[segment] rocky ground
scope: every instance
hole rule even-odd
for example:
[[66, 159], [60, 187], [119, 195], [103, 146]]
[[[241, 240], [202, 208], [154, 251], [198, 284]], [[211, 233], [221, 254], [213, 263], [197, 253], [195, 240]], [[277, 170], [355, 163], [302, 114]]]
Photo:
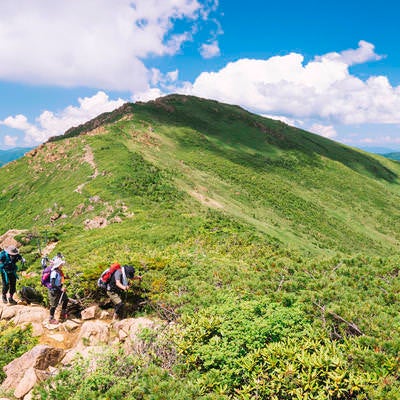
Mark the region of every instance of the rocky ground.
[[83, 310], [81, 319], [69, 319], [62, 323], [54, 325], [49, 324], [49, 310], [39, 305], [25, 305], [21, 304], [11, 305], [0, 303], [0, 319], [19, 326], [32, 325], [34, 336], [38, 338], [39, 343], [32, 349], [3, 368], [7, 376], [0, 386], [0, 393], [12, 393], [15, 398], [27, 400], [31, 399], [31, 392], [35, 385], [42, 380], [48, 379], [57, 374], [60, 368], [72, 365], [75, 357], [79, 354], [84, 358], [95, 357], [96, 353], [101, 354], [107, 347], [121, 345], [127, 354], [140, 352], [144, 344], [139, 337], [139, 333], [145, 328], [156, 329], [161, 326], [159, 322], [143, 317], [114, 320], [109, 312], [101, 310], [96, 304]]

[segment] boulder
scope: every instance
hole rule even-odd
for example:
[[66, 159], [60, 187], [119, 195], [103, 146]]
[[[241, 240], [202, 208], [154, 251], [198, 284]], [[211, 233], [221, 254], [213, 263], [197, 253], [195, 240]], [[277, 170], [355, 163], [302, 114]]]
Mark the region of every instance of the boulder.
[[42, 323], [45, 320], [49, 318], [49, 312], [42, 307], [28, 306], [18, 306], [16, 307], [11, 307], [12, 308], [17, 308], [15, 315], [12, 320], [16, 325], [20, 324], [38, 322]]
[[145, 345], [144, 341], [140, 338], [140, 334], [143, 329], [147, 328], [152, 330], [156, 328], [156, 324], [154, 321], [144, 317], [140, 317], [136, 318], [130, 318], [114, 322], [113, 326], [113, 330], [115, 331], [120, 342], [123, 342], [123, 346], [126, 353], [130, 354], [134, 352], [141, 353]]
[[17, 398], [21, 398], [31, 391], [35, 384], [37, 383], [38, 379], [35, 369], [33, 367], [29, 367], [25, 372], [22, 378], [17, 385], [14, 392], [14, 396]]
[[107, 349], [105, 346], [90, 346], [84, 347], [80, 347], [76, 347], [71, 349], [66, 352], [65, 357], [60, 362], [65, 366], [71, 366], [76, 358], [79, 357], [83, 358], [85, 360], [90, 359], [90, 368], [96, 369], [95, 368], [98, 359], [102, 356]]
[[77, 346], [91, 346], [108, 343], [109, 339], [109, 327], [107, 323], [100, 321], [86, 321], [82, 324], [77, 340]]
[[87, 308], [81, 311], [81, 317], [83, 320], [87, 320], [94, 319], [99, 317], [101, 312], [100, 308], [96, 305], [94, 305], [92, 306]]
[[43, 376], [43, 372], [47, 370], [51, 366], [55, 366], [64, 355], [64, 350], [55, 348], [45, 345], [38, 345], [4, 367], [6, 378], [0, 387], [4, 390], [14, 390], [14, 396], [18, 398], [22, 398], [31, 390], [38, 380], [38, 376]]
[[13, 318], [20, 312], [25, 309], [26, 306], [20, 305], [12, 305], [14, 306], [8, 305], [4, 305], [2, 310], [1, 319], [9, 320]]

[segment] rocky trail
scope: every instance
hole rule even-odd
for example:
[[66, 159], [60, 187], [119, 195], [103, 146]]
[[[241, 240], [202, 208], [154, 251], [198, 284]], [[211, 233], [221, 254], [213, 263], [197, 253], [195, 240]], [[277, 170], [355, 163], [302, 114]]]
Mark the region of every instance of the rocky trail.
[[[84, 358], [91, 358], [103, 353], [106, 347], [119, 346], [123, 347], [125, 354], [130, 354], [143, 351], [144, 344], [139, 336], [143, 329], [158, 329], [161, 325], [160, 321], [156, 321], [145, 317], [131, 318], [120, 320], [113, 320], [110, 312], [101, 309], [96, 305], [90, 306], [82, 311], [82, 319], [68, 318], [65, 322], [53, 325], [49, 324], [49, 310], [40, 305], [25, 305], [21, 304], [11, 305], [0, 303], [0, 319], [16, 326], [22, 326], [32, 325], [32, 335], [38, 338], [38, 344], [25, 354], [9, 363], [4, 369], [6, 376], [0, 387], [0, 393], [12, 393], [13, 398], [28, 400], [32, 397], [32, 390], [37, 383], [58, 373], [61, 368], [73, 365], [75, 358], [78, 354]], [[10, 399], [4, 397], [0, 400]]]

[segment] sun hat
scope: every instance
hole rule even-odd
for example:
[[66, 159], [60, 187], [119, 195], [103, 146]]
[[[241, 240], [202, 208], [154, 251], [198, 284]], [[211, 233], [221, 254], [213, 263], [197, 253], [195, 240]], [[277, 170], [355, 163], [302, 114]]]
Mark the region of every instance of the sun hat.
[[123, 265], [123, 267], [125, 271], [126, 277], [130, 279], [132, 279], [134, 277], [135, 271], [134, 267], [130, 265]]
[[19, 249], [14, 246], [10, 246], [6, 248], [6, 252], [10, 255], [18, 255], [19, 253]]
[[54, 270], [58, 268], [64, 264], [65, 264], [65, 261], [60, 259], [55, 260], [52, 264], [51, 269], [52, 270]]

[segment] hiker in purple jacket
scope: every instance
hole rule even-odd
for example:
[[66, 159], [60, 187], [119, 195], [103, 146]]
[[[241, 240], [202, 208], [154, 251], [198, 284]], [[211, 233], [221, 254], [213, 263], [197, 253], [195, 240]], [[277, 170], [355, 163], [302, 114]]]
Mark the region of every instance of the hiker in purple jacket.
[[[65, 321], [67, 318], [67, 307], [69, 299], [64, 286], [63, 285], [65, 277], [61, 267], [65, 264], [65, 261], [61, 259], [58, 259], [52, 262], [50, 278], [50, 284], [48, 290], [49, 295], [50, 311], [50, 315], [49, 324], [56, 324]], [[60, 303], [62, 307], [59, 322], [54, 317], [56, 309]]]

